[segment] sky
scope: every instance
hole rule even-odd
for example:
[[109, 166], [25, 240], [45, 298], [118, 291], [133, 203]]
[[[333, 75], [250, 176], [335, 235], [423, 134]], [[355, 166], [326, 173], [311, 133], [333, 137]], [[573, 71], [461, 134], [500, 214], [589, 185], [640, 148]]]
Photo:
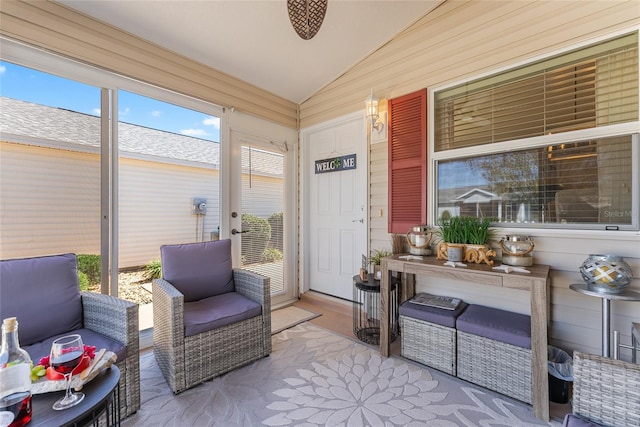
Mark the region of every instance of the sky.
[[[100, 88], [38, 71], [0, 60], [0, 95], [6, 97], [98, 116], [100, 112]], [[121, 90], [118, 95], [118, 117], [120, 121], [183, 135], [191, 136], [216, 142], [220, 142], [220, 119], [203, 113]]]

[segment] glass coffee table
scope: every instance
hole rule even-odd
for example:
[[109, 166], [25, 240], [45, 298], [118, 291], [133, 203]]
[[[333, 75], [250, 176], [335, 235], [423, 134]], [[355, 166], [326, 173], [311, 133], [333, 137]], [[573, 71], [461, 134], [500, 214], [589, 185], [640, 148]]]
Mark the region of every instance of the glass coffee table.
[[98, 426], [98, 420], [105, 414], [107, 426], [120, 426], [120, 402], [119, 389], [120, 371], [116, 365], [112, 365], [111, 367], [103, 371], [92, 380], [83, 386], [82, 391], [85, 395], [84, 400], [79, 404], [71, 408], [60, 411], [53, 410], [52, 405], [65, 391], [61, 391], [32, 395], [32, 418], [27, 427], [46, 426], [58, 426], [62, 427], [73, 426], [77, 427], [91, 425]]

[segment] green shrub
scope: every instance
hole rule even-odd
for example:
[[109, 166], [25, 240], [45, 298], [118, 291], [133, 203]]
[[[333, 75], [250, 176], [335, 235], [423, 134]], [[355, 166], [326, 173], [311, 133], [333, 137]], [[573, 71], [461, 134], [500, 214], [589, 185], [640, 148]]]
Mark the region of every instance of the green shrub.
[[89, 288], [89, 280], [87, 276], [84, 272], [80, 271], [78, 271], [78, 275], [79, 287], [81, 291], [87, 291]]
[[148, 263], [145, 267], [145, 278], [148, 280], [158, 279], [158, 278], [162, 277], [162, 269], [161, 260], [158, 258]]
[[246, 264], [251, 264], [261, 262], [265, 250], [271, 237], [271, 227], [268, 221], [255, 215], [242, 213], [242, 230], [245, 234], [242, 235], [242, 248], [241, 252]]
[[101, 281], [101, 259], [100, 255], [79, 254], [77, 255], [78, 267], [78, 271], [85, 274], [89, 285], [91, 286], [99, 284]]
[[269, 243], [269, 247], [277, 249], [281, 252], [284, 250], [283, 243], [283, 212], [278, 212], [270, 215], [268, 219], [269, 224], [271, 227], [271, 238]]
[[262, 261], [265, 262], [270, 262], [279, 261], [283, 259], [283, 255], [281, 251], [275, 248], [268, 248], [263, 252]]

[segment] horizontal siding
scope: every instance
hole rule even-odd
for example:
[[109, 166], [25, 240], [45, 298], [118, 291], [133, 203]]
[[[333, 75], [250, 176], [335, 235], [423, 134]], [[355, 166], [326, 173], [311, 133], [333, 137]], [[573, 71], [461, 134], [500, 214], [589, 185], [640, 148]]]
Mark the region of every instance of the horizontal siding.
[[218, 105], [229, 107], [297, 130], [297, 104], [233, 77], [134, 36], [54, 2], [43, 2], [2, 1], [0, 5], [1, 34], [109, 70], [126, 76]]
[[204, 218], [204, 240], [209, 240], [211, 231], [216, 230], [219, 224], [219, 178], [217, 170], [164, 164], [126, 159], [120, 159], [119, 171], [119, 268], [144, 265], [160, 256], [159, 247], [164, 244], [195, 242], [202, 239], [202, 217], [192, 214], [192, 199], [196, 197], [207, 199], [207, 212]]
[[636, 1], [496, 2], [484, 2], [480, 1], [456, 2], [447, 1], [303, 103], [300, 107], [301, 128], [364, 109], [364, 100], [372, 87], [378, 97], [390, 99], [424, 88], [455, 81], [491, 71], [549, 52], [566, 47], [640, 23], [640, 12]]
[[[2, 198], [0, 205], [0, 259], [48, 255], [57, 253], [100, 254], [100, 176], [98, 155], [3, 142], [0, 145], [0, 191]], [[159, 257], [159, 249], [162, 244], [184, 243], [210, 239], [210, 233], [220, 226], [219, 173], [217, 169], [177, 165], [125, 158], [119, 158], [119, 220], [119, 269], [142, 266]], [[207, 212], [204, 216], [204, 235], [202, 231], [202, 217], [192, 214], [192, 201], [194, 197], [207, 199]], [[275, 179], [253, 176], [255, 188], [261, 189], [273, 187]], [[282, 211], [281, 204], [264, 207]], [[280, 191], [275, 197], [281, 202], [285, 199]]]
[[[1, 143], [0, 148], [0, 193], [2, 197], [0, 208], [0, 233], [2, 240], [0, 247], [0, 259], [72, 252], [77, 253], [99, 253], [100, 229], [100, 173], [99, 164], [95, 155]], [[77, 237], [70, 240], [59, 239], [64, 235]]]
[[369, 220], [370, 246], [372, 249], [391, 250], [391, 243], [390, 236], [387, 232], [388, 204], [388, 195], [387, 176], [388, 172], [387, 149], [386, 143], [371, 144], [369, 170], [369, 211], [370, 215]]

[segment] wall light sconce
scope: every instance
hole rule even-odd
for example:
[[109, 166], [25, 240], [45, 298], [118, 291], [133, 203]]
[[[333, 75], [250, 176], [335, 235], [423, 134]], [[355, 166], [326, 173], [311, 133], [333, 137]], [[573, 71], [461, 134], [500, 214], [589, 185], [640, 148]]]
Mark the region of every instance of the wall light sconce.
[[365, 101], [365, 112], [367, 120], [371, 123], [371, 129], [376, 131], [379, 133], [383, 130], [384, 124], [380, 119], [379, 108], [379, 98], [375, 97], [372, 88], [369, 96]]

